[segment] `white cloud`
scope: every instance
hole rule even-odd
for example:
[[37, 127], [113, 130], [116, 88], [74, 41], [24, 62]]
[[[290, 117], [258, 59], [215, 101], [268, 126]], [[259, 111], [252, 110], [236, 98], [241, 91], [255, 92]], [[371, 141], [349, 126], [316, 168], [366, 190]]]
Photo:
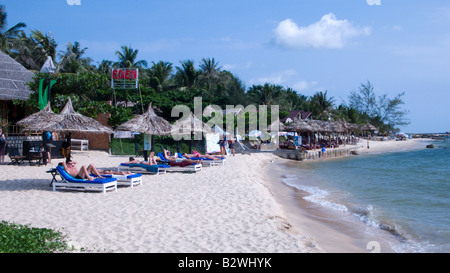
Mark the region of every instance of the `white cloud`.
[[309, 81], [302, 80], [301, 81], [294, 83], [295, 84], [291, 87], [295, 90], [300, 91], [310, 91], [313, 87], [317, 85], [317, 82], [315, 81], [307, 82]]
[[289, 48], [297, 49], [309, 47], [318, 48], [342, 48], [350, 38], [351, 38], [363, 35], [369, 35], [371, 31], [369, 27], [360, 28], [345, 20], [337, 20], [335, 15], [332, 12], [323, 16], [321, 20], [308, 26], [298, 26], [292, 19], [287, 19], [279, 23], [274, 32], [274, 41], [276, 45]]
[[280, 85], [284, 85], [289, 79], [290, 78], [296, 74], [295, 70], [289, 69], [291, 70], [286, 70], [281, 72], [275, 73], [271, 75], [252, 79], [248, 82], [252, 85], [256, 85], [268, 83], [273, 84]]

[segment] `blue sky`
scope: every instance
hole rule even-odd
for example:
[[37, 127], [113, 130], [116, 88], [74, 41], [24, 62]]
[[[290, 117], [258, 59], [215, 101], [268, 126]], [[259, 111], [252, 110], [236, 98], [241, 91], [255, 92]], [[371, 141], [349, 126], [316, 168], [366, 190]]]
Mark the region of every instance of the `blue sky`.
[[[249, 87], [254, 84], [272, 83], [292, 88], [305, 95], [311, 95], [318, 91], [328, 91], [328, 95], [334, 97], [336, 105], [346, 101], [351, 90], [357, 90], [361, 84], [369, 81], [373, 84], [377, 95], [387, 94], [392, 98], [401, 91], [406, 93], [403, 98], [411, 124], [400, 129], [406, 132], [450, 132], [450, 112], [448, 106], [450, 99], [450, 2], [443, 0], [420, 1], [416, 0], [279, 0], [275, 1], [259, 0], [188, 0], [131, 0], [125, 1], [103, 0], [4, 0], [0, 2], [7, 7], [9, 27], [21, 21], [27, 24], [27, 31], [38, 29], [44, 32], [52, 32], [59, 45], [58, 49], [63, 50], [68, 42], [79, 41], [82, 47], [88, 47], [86, 54], [97, 63], [104, 59], [116, 61], [115, 53], [123, 44], [139, 50], [139, 58], [149, 62], [168, 61], [179, 67], [181, 60], [192, 59], [198, 67], [202, 58], [215, 58], [223, 69], [229, 70]], [[79, 1], [80, 5], [68, 5]], [[379, 3], [370, 6], [368, 2]]]

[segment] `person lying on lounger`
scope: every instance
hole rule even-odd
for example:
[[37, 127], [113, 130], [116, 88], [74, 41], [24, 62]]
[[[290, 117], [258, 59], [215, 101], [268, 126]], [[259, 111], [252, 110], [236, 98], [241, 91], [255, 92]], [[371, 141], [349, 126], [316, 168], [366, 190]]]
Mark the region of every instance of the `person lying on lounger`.
[[66, 172], [73, 177], [79, 179], [86, 179], [90, 181], [94, 180], [94, 178], [90, 176], [90, 173], [100, 177], [101, 175], [93, 165], [91, 163], [88, 167], [82, 166], [81, 167], [79, 171], [76, 167], [77, 163], [77, 162], [70, 160], [69, 160], [61, 162]]
[[143, 161], [138, 160], [133, 157], [129, 157], [129, 161], [124, 163], [125, 164], [136, 164], [153, 165], [157, 165], [157, 163], [155, 157], [151, 154], [148, 161], [143, 160]]
[[203, 155], [197, 152], [196, 154], [194, 150], [194, 152], [195, 153], [191, 154], [184, 153], [183, 156], [189, 159], [200, 158], [198, 157], [205, 158], [213, 160], [220, 160], [224, 158], [221, 156], [215, 155], [211, 155], [205, 154]]
[[124, 171], [118, 172], [110, 170], [97, 170], [100, 174], [105, 175], [115, 174], [116, 175], [125, 175], [132, 174], [132, 172], [128, 171]]
[[164, 149], [164, 157], [170, 162], [180, 162], [191, 163], [192, 165], [197, 164], [203, 163], [201, 162], [204, 160], [193, 160], [186, 158], [180, 158], [176, 156], [172, 156], [168, 150]]

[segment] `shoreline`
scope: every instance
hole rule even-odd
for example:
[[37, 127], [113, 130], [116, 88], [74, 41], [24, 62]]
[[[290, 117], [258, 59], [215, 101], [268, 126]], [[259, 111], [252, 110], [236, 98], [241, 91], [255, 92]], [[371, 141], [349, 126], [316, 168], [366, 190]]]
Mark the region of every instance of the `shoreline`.
[[[45, 166], [23, 166], [1, 165], [3, 175], [0, 181], [0, 220], [38, 227], [55, 229], [67, 234], [71, 245], [77, 249], [84, 248], [86, 252], [139, 253], [312, 253], [335, 252], [369, 252], [366, 248], [342, 230], [348, 227], [329, 220], [330, 216], [321, 209], [311, 207], [309, 202], [303, 199], [304, 193], [283, 183], [281, 163], [308, 164], [281, 158], [271, 153], [229, 155], [225, 166], [207, 167], [197, 174], [173, 173], [158, 175], [143, 175], [143, 184], [133, 188], [120, 187], [117, 192], [101, 193], [62, 191], [53, 192], [49, 184], [52, 176], [45, 172], [63, 159], [53, 159], [52, 164]], [[114, 168], [126, 160], [128, 156], [114, 156], [98, 151], [74, 151], [73, 155], [79, 166], [93, 163], [98, 168]], [[369, 152], [376, 152], [375, 146]]]
[[[369, 227], [359, 219], [349, 215], [341, 215], [340, 213], [315, 205], [304, 199], [308, 194], [283, 182], [284, 173], [283, 168], [287, 166], [294, 167], [298, 164], [308, 164], [308, 162], [316, 162], [342, 159], [348, 157], [355, 157], [355, 155], [348, 155], [341, 157], [323, 158], [319, 159], [300, 161], [291, 160], [277, 157], [270, 169], [266, 170], [266, 174], [270, 179], [270, 189], [274, 197], [281, 205], [284, 209], [291, 224], [303, 234], [310, 236], [316, 240], [321, 248], [326, 252], [337, 253], [367, 253], [371, 251], [371, 247], [370, 242], [375, 241], [380, 242], [383, 253], [390, 253], [395, 252], [389, 245], [398, 243], [399, 238], [384, 230], [374, 227]], [[413, 139], [405, 141], [370, 141], [368, 150], [366, 146], [366, 142], [359, 143], [358, 156], [415, 150], [416, 149], [424, 149], [427, 144], [435, 141], [428, 139]], [[361, 230], [371, 230], [368, 234]]]

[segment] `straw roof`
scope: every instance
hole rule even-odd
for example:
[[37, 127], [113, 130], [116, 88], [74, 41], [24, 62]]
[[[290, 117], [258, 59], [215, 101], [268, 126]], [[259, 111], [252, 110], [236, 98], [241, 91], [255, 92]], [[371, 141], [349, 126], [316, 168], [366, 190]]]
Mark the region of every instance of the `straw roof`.
[[367, 124], [362, 125], [359, 129], [363, 131], [375, 131], [379, 129], [373, 125], [369, 123], [365, 123]]
[[117, 129], [119, 131], [131, 131], [144, 133], [154, 135], [171, 135], [171, 125], [168, 121], [161, 117], [157, 116], [152, 107], [152, 103], [150, 103], [147, 112], [141, 115], [137, 115], [128, 121], [118, 126]]
[[304, 120], [299, 119], [297, 120], [296, 120], [292, 123], [285, 127], [287, 131], [304, 132], [314, 132], [314, 128]]
[[4, 52], [0, 51], [0, 100], [28, 100], [29, 96], [33, 91], [25, 84], [33, 80], [34, 73], [28, 70]]
[[191, 111], [188, 117], [184, 117], [179, 120], [176, 121], [172, 126], [171, 134], [174, 135], [186, 135], [192, 133], [212, 132], [212, 129], [203, 122], [196, 117]]
[[43, 109], [42, 110], [31, 115], [17, 122], [17, 125], [24, 126], [33, 126], [39, 123], [48, 123], [48, 121], [53, 119], [53, 118], [58, 115], [56, 114], [52, 111], [50, 106], [50, 102], [48, 102], [47, 106]]
[[276, 130], [277, 121], [275, 121], [269, 125], [267, 129], [272, 132], [272, 131], [276, 131], [280, 132], [285, 131], [289, 128], [281, 122], [279, 120], [278, 123], [278, 130]]
[[70, 97], [67, 103], [59, 115], [50, 116], [48, 119], [43, 119], [42, 122], [27, 126], [27, 127], [21, 131], [38, 131], [65, 132], [69, 132], [102, 133], [107, 133], [111, 134], [113, 133], [112, 129], [108, 127], [103, 125], [95, 119], [87, 117], [78, 113], [74, 111]]

